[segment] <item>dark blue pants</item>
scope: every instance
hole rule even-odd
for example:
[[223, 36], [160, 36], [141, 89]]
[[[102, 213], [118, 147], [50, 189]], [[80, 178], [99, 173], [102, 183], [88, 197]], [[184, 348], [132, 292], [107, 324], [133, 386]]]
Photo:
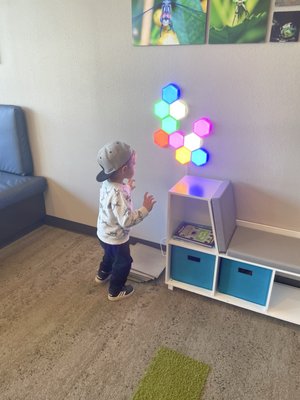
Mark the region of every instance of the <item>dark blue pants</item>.
[[109, 288], [109, 293], [114, 296], [118, 294], [122, 289], [125, 284], [130, 271], [132, 262], [133, 260], [130, 253], [129, 241], [125, 243], [118, 245], [113, 245], [105, 243], [100, 240], [100, 244], [104, 250], [104, 255], [99, 267], [99, 272], [102, 271], [102, 272], [111, 273], [110, 283]]

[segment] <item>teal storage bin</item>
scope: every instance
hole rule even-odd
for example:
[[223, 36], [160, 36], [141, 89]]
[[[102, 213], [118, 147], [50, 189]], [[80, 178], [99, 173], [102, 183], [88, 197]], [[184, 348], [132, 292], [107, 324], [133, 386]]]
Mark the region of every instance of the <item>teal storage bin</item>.
[[171, 250], [171, 278], [178, 281], [211, 290], [213, 286], [214, 271], [215, 263], [215, 256], [213, 255], [191, 250], [172, 245]]
[[227, 294], [261, 305], [266, 305], [268, 293], [272, 275], [272, 271], [268, 269], [232, 260], [228, 259], [221, 259], [218, 286], [218, 290], [223, 293]]

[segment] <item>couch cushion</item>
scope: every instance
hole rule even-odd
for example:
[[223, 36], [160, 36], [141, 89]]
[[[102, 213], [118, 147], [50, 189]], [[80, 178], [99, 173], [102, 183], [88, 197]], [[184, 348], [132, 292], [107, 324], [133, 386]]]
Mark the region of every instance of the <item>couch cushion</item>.
[[0, 209], [1, 209], [35, 195], [36, 194], [45, 192], [46, 187], [46, 179], [42, 177], [23, 176], [2, 172], [0, 172]]
[[23, 175], [31, 175], [33, 172], [33, 167], [31, 154], [28, 139], [26, 122], [23, 110], [20, 107], [11, 105], [0, 105], [0, 171], [8, 172]]

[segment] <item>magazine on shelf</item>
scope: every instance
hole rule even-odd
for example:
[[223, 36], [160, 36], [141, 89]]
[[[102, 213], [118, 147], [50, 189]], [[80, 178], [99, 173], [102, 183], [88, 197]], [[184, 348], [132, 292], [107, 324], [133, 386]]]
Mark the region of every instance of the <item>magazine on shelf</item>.
[[214, 247], [214, 238], [212, 228], [209, 226], [199, 224], [195, 224], [186, 222], [182, 222], [176, 230], [173, 236], [176, 239], [187, 241], [203, 245], [210, 248]]

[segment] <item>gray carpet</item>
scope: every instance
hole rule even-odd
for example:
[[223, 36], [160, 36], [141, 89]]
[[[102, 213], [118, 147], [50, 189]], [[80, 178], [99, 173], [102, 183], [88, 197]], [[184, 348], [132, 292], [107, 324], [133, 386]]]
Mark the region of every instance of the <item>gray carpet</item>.
[[300, 396], [300, 330], [297, 326], [277, 320], [180, 290], [169, 291], [165, 285], [162, 276], [159, 280], [143, 283], [133, 283], [137, 292], [130, 298], [118, 303], [109, 302], [106, 297], [107, 286], [97, 286], [94, 277], [101, 253], [95, 238], [47, 226], [44, 226], [0, 250], [0, 400], [66, 400], [129, 400], [146, 368], [159, 347], [166, 346], [210, 365], [211, 369], [204, 392], [203, 400], [298, 400]]

